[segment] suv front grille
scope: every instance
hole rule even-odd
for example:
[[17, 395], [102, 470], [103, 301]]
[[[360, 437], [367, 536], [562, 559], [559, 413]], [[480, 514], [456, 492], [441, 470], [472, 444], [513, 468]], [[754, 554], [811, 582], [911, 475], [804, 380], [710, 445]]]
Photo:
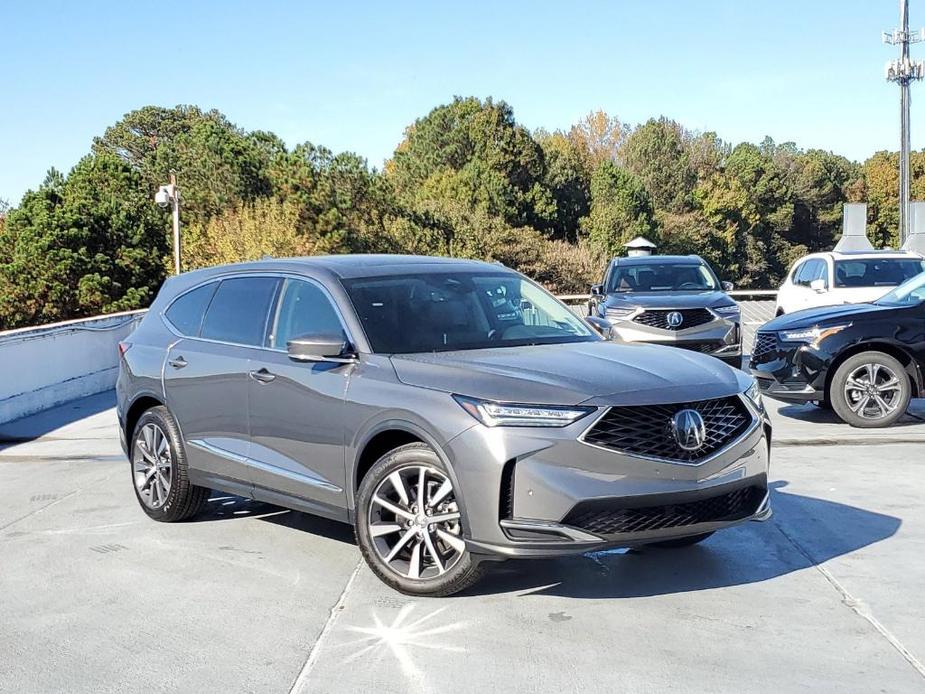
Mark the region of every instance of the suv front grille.
[[777, 337], [776, 333], [768, 332], [757, 332], [755, 338], [751, 356], [752, 360], [776, 350], [777, 346]]
[[[650, 327], [675, 331], [699, 326], [715, 320], [715, 315], [705, 308], [681, 309], [677, 310], [661, 309], [646, 310], [633, 318], [633, 321]], [[682, 322], [673, 326], [669, 325], [668, 315], [674, 313], [680, 314]]]
[[665, 343], [670, 345], [672, 344], [677, 347], [688, 350], [695, 351], [707, 354], [711, 354], [724, 346], [722, 342], [678, 342], [676, 343]]
[[626, 508], [626, 499], [602, 499], [579, 502], [561, 523], [599, 535], [611, 535], [642, 532], [681, 527], [702, 523], [735, 521], [746, 518], [756, 513], [766, 494], [766, 488], [755, 485], [692, 501]]
[[[753, 421], [752, 415], [738, 396], [686, 403], [640, 406], [616, 406], [609, 409], [583, 436], [584, 442], [621, 452], [687, 464], [696, 464], [733, 442], [747, 430]], [[679, 445], [671, 431], [671, 422], [675, 414], [684, 408], [698, 411], [704, 422], [706, 435], [703, 444], [697, 449], [689, 452]]]

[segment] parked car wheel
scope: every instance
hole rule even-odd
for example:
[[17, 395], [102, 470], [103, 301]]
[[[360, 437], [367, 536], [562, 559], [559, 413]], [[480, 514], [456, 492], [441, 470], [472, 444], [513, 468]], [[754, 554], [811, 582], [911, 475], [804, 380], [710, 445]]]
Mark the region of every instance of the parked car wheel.
[[699, 543], [705, 540], [714, 534], [713, 531], [701, 534], [651, 543], [652, 546], [664, 548], [681, 548], [691, 546]]
[[460, 591], [477, 581], [482, 572], [479, 562], [471, 555], [462, 536], [465, 521], [453, 483], [437, 454], [425, 443], [413, 443], [395, 449], [378, 460], [364, 477], [357, 498], [356, 538], [364, 559], [380, 579], [400, 592], [422, 596], [446, 596]]
[[906, 412], [911, 396], [911, 384], [908, 376], [900, 362], [890, 355], [876, 351], [869, 351], [852, 356], [839, 366], [829, 386], [828, 400], [840, 418], [854, 427], [869, 428], [886, 427], [892, 425]]
[[208, 498], [209, 490], [190, 484], [185, 452], [179, 430], [170, 412], [163, 405], [147, 410], [140, 418], [133, 433], [131, 452], [131, 469], [136, 497], [145, 513], [156, 521], [173, 522], [187, 519], [199, 512]]

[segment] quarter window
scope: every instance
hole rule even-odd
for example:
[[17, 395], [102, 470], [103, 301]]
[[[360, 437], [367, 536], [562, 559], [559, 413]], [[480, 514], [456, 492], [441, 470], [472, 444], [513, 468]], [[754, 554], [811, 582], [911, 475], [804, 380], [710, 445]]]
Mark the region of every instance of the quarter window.
[[276, 349], [285, 349], [288, 341], [294, 338], [309, 334], [343, 334], [344, 330], [336, 310], [327, 296], [320, 288], [309, 282], [298, 280], [286, 279], [278, 302], [269, 337], [269, 347]]
[[244, 277], [222, 280], [209, 307], [202, 325], [201, 337], [214, 340], [252, 346], [262, 346], [270, 308], [280, 280], [267, 277]]
[[183, 335], [193, 337], [198, 337], [205, 312], [218, 284], [216, 281], [192, 290], [182, 295], [172, 302], [165, 314], [172, 326]]

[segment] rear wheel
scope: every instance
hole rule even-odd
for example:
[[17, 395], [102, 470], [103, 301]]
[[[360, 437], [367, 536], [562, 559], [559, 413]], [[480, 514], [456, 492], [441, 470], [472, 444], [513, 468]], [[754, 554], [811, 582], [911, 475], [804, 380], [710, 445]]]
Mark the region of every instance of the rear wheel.
[[413, 443], [395, 449], [378, 460], [365, 476], [358, 492], [356, 516], [356, 536], [362, 555], [375, 574], [385, 583], [402, 593], [424, 596], [446, 596], [460, 591], [474, 583], [481, 576], [481, 567], [468, 550], [462, 532], [464, 521], [452, 480], [436, 453], [425, 443]]
[[705, 540], [714, 534], [713, 532], [706, 533], [651, 543], [652, 546], [664, 548], [679, 548], [691, 546], [699, 543]]
[[146, 514], [155, 520], [163, 522], [172, 522], [184, 520], [194, 515], [201, 509], [208, 497], [209, 490], [190, 484], [185, 452], [179, 430], [170, 412], [163, 405], [147, 410], [139, 419], [133, 434], [131, 452], [131, 471], [136, 498]]
[[853, 355], [839, 366], [829, 386], [828, 398], [834, 410], [842, 420], [855, 427], [867, 428], [888, 427], [902, 417], [908, 407], [911, 396], [911, 385], [908, 375], [899, 361], [890, 355], [875, 350]]

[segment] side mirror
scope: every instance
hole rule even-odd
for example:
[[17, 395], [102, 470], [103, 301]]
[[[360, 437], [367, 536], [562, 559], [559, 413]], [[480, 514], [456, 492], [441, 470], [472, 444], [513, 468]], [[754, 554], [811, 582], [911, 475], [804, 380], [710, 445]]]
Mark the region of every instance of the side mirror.
[[586, 322], [607, 341], [613, 338], [613, 325], [607, 320], [594, 315], [585, 317]]
[[827, 291], [827, 287], [826, 283], [824, 279], [815, 279], [810, 282], [810, 288], [818, 293], [823, 293]]
[[343, 334], [311, 334], [298, 337], [287, 342], [287, 351], [290, 358], [296, 361], [311, 362], [323, 362], [350, 363], [356, 361], [356, 356], [352, 352], [349, 344]]
[[725, 292], [729, 292], [734, 290], [734, 285], [732, 282], [726, 281], [722, 281], [721, 284], [722, 290]]
[[603, 286], [602, 284], [595, 284], [591, 286], [590, 291], [591, 295], [594, 296], [599, 297], [604, 295]]

